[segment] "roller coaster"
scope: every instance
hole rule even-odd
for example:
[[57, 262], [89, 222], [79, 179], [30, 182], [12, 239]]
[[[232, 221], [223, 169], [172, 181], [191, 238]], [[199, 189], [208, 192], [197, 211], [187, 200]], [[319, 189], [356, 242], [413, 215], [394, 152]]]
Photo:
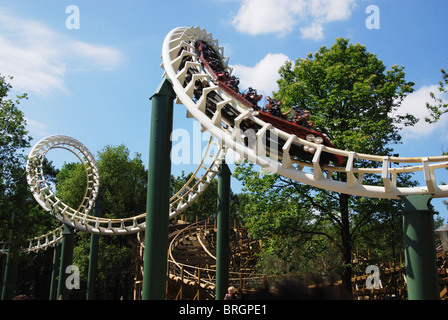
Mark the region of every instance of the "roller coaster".
[[[310, 128], [302, 127], [260, 109], [257, 104], [232, 86], [232, 69], [222, 47], [210, 33], [198, 27], [179, 27], [170, 31], [163, 42], [162, 53], [164, 76], [169, 79], [176, 96], [176, 102], [185, 106], [188, 116], [196, 119], [211, 136], [201, 162], [191, 178], [170, 200], [169, 219], [175, 218], [186, 210], [205, 190], [218, 173], [218, 167], [230, 148], [243, 159], [247, 159], [267, 170], [307, 185], [323, 189], [357, 196], [390, 199], [397, 199], [401, 196], [416, 195], [430, 195], [434, 198], [448, 197], [448, 186], [436, 180], [438, 169], [448, 169], [448, 156], [398, 157], [365, 154], [337, 149], [326, 136]], [[90, 215], [99, 191], [99, 173], [94, 157], [84, 145], [76, 139], [62, 135], [53, 135], [39, 141], [30, 151], [27, 162], [27, 180], [33, 195], [39, 205], [62, 223], [78, 230], [104, 236], [138, 234], [146, 229], [146, 212], [130, 218], [108, 219]], [[54, 193], [45, 178], [42, 165], [47, 152], [55, 148], [61, 148], [76, 154], [83, 166], [88, 180], [83, 202], [76, 209], [64, 204]], [[31, 240], [24, 252], [36, 252], [54, 245], [62, 240], [62, 226], [54, 231]], [[415, 187], [397, 187], [397, 176], [402, 173], [421, 173], [425, 184]], [[183, 276], [194, 273], [187, 268], [195, 268], [174, 255], [172, 250], [170, 256], [173, 277]], [[383, 185], [370, 185], [368, 175], [380, 176]], [[346, 181], [333, 180], [333, 173], [346, 173]], [[206, 235], [196, 235], [195, 245], [207, 248], [201, 241]], [[179, 231], [172, 239], [170, 248], [179, 243]], [[205, 262], [214, 255], [209, 252]], [[367, 163], [371, 165], [358, 166]]]
[[[163, 65], [166, 75], [173, 82], [173, 88], [177, 95], [177, 101], [186, 107], [189, 115], [199, 121], [203, 127], [219, 140], [222, 145], [268, 170], [299, 182], [327, 190], [359, 196], [379, 198], [396, 199], [401, 195], [432, 194], [434, 198], [448, 196], [448, 186], [436, 181], [436, 169], [448, 168], [448, 156], [425, 157], [397, 157], [361, 154], [356, 152], [340, 150], [333, 147], [312, 142], [277, 128], [271, 123], [259, 119], [259, 111], [248, 107], [247, 103], [235, 98], [233, 93], [220, 85], [218, 77], [214, 78], [196, 49], [196, 42], [207, 43], [219, 57], [222, 68], [230, 77], [232, 73], [228, 58], [224, 57], [224, 50], [207, 30], [196, 27], [192, 28], [181, 27], [171, 31], [165, 39], [162, 52]], [[426, 185], [417, 187], [397, 187], [397, 175], [404, 172], [422, 172]], [[310, 161], [305, 161], [294, 153], [295, 148], [302, 149], [307, 146], [316, 149]], [[368, 174], [381, 176], [383, 182], [383, 186], [369, 185], [365, 178]], [[326, 161], [322, 161], [324, 157], [343, 157], [345, 165], [330, 164]], [[337, 181], [331, 178], [335, 172], [347, 173], [347, 181]], [[200, 91], [195, 88], [198, 81], [209, 85]], [[374, 163], [364, 167], [357, 167], [356, 163]], [[395, 164], [393, 168], [389, 168], [391, 163]]]

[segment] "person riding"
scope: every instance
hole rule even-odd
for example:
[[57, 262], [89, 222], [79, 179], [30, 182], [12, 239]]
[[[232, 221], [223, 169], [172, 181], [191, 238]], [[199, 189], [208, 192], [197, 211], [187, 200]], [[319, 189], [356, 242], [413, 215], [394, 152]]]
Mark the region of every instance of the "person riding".
[[293, 108], [285, 112], [282, 112], [281, 110], [282, 100], [272, 99], [268, 96], [265, 98], [268, 102], [268, 103], [266, 107], [267, 112], [268, 112], [273, 116], [285, 119], [288, 113], [289, 114], [292, 110]]
[[252, 88], [253, 87], [249, 87], [247, 91], [248, 92], [246, 92], [242, 94], [244, 98], [248, 101], [254, 106], [255, 110], [258, 110], [258, 102], [261, 100], [262, 96], [262, 95], [257, 93], [257, 90]]
[[296, 116], [296, 118], [294, 120], [295, 123], [301, 126], [307, 127], [308, 125], [308, 120], [311, 114], [309, 110], [304, 110], [303, 114], [301, 115]]

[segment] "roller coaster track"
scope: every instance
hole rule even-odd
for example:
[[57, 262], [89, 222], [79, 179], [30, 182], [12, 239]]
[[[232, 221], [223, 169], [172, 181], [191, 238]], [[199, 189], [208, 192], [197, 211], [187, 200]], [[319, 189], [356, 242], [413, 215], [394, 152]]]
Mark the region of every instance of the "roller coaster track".
[[[217, 230], [215, 225], [202, 221], [201, 222], [176, 224], [171, 225], [169, 236], [168, 259], [168, 284], [167, 300], [186, 299], [197, 299], [206, 300], [215, 298], [216, 266], [216, 244]], [[230, 249], [231, 253], [229, 268], [229, 284], [245, 291], [255, 288], [262, 280], [265, 275], [255, 275], [256, 255], [260, 250], [260, 242], [247, 237], [247, 229], [233, 227], [230, 231]], [[138, 252], [135, 276], [134, 299], [139, 300], [141, 296], [143, 273], [144, 247], [144, 240], [138, 232], [137, 237]]]
[[[177, 102], [183, 104], [188, 111], [188, 115], [198, 120], [203, 127], [219, 140], [222, 145], [237, 152], [242, 159], [247, 159], [270, 171], [302, 183], [323, 189], [352, 195], [377, 198], [396, 199], [403, 195], [432, 194], [434, 198], [448, 197], [448, 186], [436, 181], [436, 169], [448, 168], [448, 156], [420, 157], [397, 157], [363, 154], [352, 151], [341, 150], [299, 138], [259, 119], [256, 111], [224, 89], [216, 77], [201, 60], [196, 48], [196, 42], [201, 41], [207, 43], [220, 58], [223, 67], [229, 74], [233, 73], [228, 58], [224, 57], [224, 50], [207, 30], [196, 27], [179, 27], [169, 32], [164, 41], [162, 55], [162, 67], [165, 71], [165, 75], [171, 80], [177, 97]], [[407, 172], [420, 172], [423, 176], [425, 184], [417, 187], [397, 187], [397, 175]], [[304, 145], [315, 149], [311, 161], [305, 161], [293, 155], [293, 148], [303, 149]], [[322, 161], [323, 157], [343, 157], [345, 165], [337, 165]], [[370, 185], [368, 177], [372, 175], [379, 176], [382, 180], [382, 186]], [[335, 172], [347, 174], [347, 181], [340, 181], [332, 178]], [[201, 91], [196, 88], [198, 81], [206, 84]], [[247, 134], [247, 128], [255, 128], [254, 135]]]
[[[27, 162], [27, 180], [31, 191], [38, 204], [61, 222], [71, 226], [78, 230], [101, 235], [119, 235], [136, 233], [144, 230], [146, 225], [146, 212], [130, 218], [112, 219], [90, 216], [89, 214], [92, 210], [99, 191], [99, 172], [94, 157], [84, 145], [74, 138], [62, 135], [54, 135], [45, 138], [38, 142], [30, 151]], [[82, 203], [75, 209], [67, 205], [56, 196], [45, 178], [45, 174], [42, 165], [47, 152], [57, 148], [65, 149], [76, 155], [83, 165], [86, 175], [86, 189]], [[219, 163], [225, 155], [223, 148], [211, 137], [205, 150], [202, 159], [197, 168], [188, 181], [170, 198], [170, 208], [169, 217], [173, 218], [185, 211], [206, 189], [218, 172]], [[49, 233], [29, 240], [29, 246], [21, 251], [28, 252], [36, 252], [58, 243], [62, 238], [62, 226]], [[0, 253], [6, 253], [7, 249], [3, 247]]]
[[[182, 213], [202, 194], [218, 172], [218, 165], [223, 158], [226, 149], [231, 149], [240, 155], [241, 159], [247, 159], [272, 172], [305, 184], [327, 190], [359, 196], [392, 199], [405, 195], [430, 194], [435, 198], [448, 197], [448, 185], [444, 185], [436, 180], [436, 170], [448, 168], [448, 156], [424, 157], [396, 157], [363, 154], [352, 151], [346, 151], [302, 139], [258, 118], [258, 112], [224, 89], [200, 59], [195, 45], [199, 41], [207, 42], [218, 55], [226, 71], [232, 73], [228, 58], [224, 57], [224, 50], [207, 30], [196, 27], [181, 27], [172, 30], [166, 37], [162, 49], [163, 68], [166, 76], [170, 79], [177, 97], [177, 103], [184, 105], [188, 111], [187, 116], [194, 118], [212, 135], [202, 161], [189, 181], [171, 198], [169, 217], [173, 218]], [[94, 157], [82, 143], [68, 136], [54, 135], [43, 139], [36, 144], [30, 152], [27, 163], [27, 180], [34, 197], [42, 207], [61, 222], [71, 226], [78, 230], [101, 235], [122, 235], [144, 231], [146, 223], [146, 212], [136, 216], [117, 219], [109, 219], [89, 215], [94, 205], [99, 189], [99, 174]], [[45, 179], [42, 167], [43, 159], [48, 151], [55, 148], [62, 148], [75, 154], [82, 163], [87, 177], [85, 196], [78, 208], [74, 209], [58, 199]], [[52, 246], [62, 238], [61, 228], [31, 240], [26, 252], [33, 252]], [[416, 187], [397, 187], [397, 178], [399, 173], [420, 172], [426, 184]], [[305, 150], [305, 147], [313, 148], [314, 151], [309, 160], [298, 157], [292, 150]], [[379, 175], [383, 181], [383, 185], [369, 185], [367, 177], [371, 175]], [[333, 173], [345, 173], [347, 177], [346, 182], [333, 179]], [[344, 165], [322, 160], [342, 156]], [[198, 81], [208, 84], [203, 89], [197, 90], [196, 85]], [[179, 268], [179, 262], [172, 261]], [[206, 165], [208, 157], [210, 165]]]
[[[448, 185], [436, 184], [436, 169], [448, 168], [448, 156], [424, 157], [396, 157], [362, 154], [351, 151], [345, 151], [308, 141], [283, 131], [257, 118], [257, 112], [227, 93], [201, 62], [195, 47], [196, 41], [203, 41], [210, 45], [220, 57], [223, 67], [231, 74], [228, 58], [224, 58], [224, 51], [210, 33], [197, 27], [186, 28], [182, 27], [172, 30], [166, 37], [163, 46], [162, 55], [164, 72], [172, 82], [178, 103], [182, 103], [187, 109], [189, 117], [193, 117], [219, 141], [212, 142], [212, 138], [201, 163], [192, 178], [195, 182], [193, 188], [190, 181], [175, 195], [171, 198], [170, 213], [171, 218], [179, 214], [197, 199], [217, 173], [217, 161], [223, 157], [224, 147], [232, 149], [241, 156], [273, 172], [305, 184], [328, 190], [360, 196], [381, 198], [396, 199], [401, 195], [424, 194], [431, 194], [435, 197], [448, 197]], [[43, 139], [34, 146], [29, 155], [27, 163], [27, 179], [34, 197], [41, 206], [62, 222], [82, 231], [104, 235], [111, 235], [135, 233], [145, 229], [146, 217], [145, 213], [133, 217], [118, 219], [108, 219], [89, 215], [98, 193], [99, 177], [95, 161], [89, 150], [80, 142], [70, 137], [59, 135], [54, 135]], [[42, 161], [48, 151], [54, 148], [61, 148], [71, 151], [82, 161], [87, 177], [87, 186], [84, 200], [77, 209], [69, 207], [56, 197], [45, 179], [42, 167]], [[397, 187], [397, 175], [405, 172], [422, 172], [426, 185], [415, 187]], [[61, 237], [59, 229], [31, 240], [28, 250], [34, 251], [39, 248], [54, 244]], [[310, 161], [305, 161], [293, 155], [291, 149], [306, 146], [314, 148], [315, 152]], [[321, 161], [324, 156], [329, 155], [345, 158], [345, 166], [340, 166]], [[379, 175], [383, 181], [383, 186], [369, 185], [366, 177], [370, 175]], [[347, 173], [347, 181], [339, 181], [332, 178], [335, 172]], [[200, 91], [194, 89], [198, 80], [208, 83], [208, 87]], [[251, 137], [244, 130], [247, 126], [257, 129]], [[212, 157], [211, 165], [206, 167], [203, 160], [209, 156]], [[215, 154], [209, 154], [212, 144], [218, 147]], [[356, 166], [356, 163], [373, 163], [365, 167]], [[200, 178], [198, 174], [203, 167], [207, 170]], [[276, 149], [267, 146], [276, 145]], [[395, 164], [393, 168], [389, 167], [391, 163]], [[396, 164], [404, 164], [400, 168]]]

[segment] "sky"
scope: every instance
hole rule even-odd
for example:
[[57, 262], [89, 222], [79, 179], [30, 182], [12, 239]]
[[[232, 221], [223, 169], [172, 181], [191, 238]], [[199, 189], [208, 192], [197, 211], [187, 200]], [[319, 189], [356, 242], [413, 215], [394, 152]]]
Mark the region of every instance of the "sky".
[[[33, 138], [32, 145], [48, 135], [63, 134], [78, 139], [95, 155], [107, 145], [126, 145], [133, 154], [138, 152], [147, 167], [149, 155], [149, 145], [151, 97], [162, 80], [161, 55], [163, 40], [170, 30], [182, 26], [198, 26], [207, 30], [218, 40], [241, 82], [240, 88], [253, 87], [266, 96], [277, 90], [278, 69], [286, 61], [301, 58], [325, 45], [329, 47], [340, 37], [349, 38], [351, 43], [361, 43], [389, 68], [394, 65], [405, 66], [406, 79], [415, 83], [415, 91], [404, 100], [400, 112], [413, 114], [421, 119], [416, 126], [402, 130], [403, 144], [395, 147], [395, 152], [403, 156], [439, 156], [448, 149], [448, 116], [443, 116], [439, 123], [431, 126], [422, 120], [427, 114], [425, 103], [430, 100], [429, 92], [437, 92], [437, 85], [441, 78], [440, 68], [448, 68], [447, 18], [448, 4], [446, 0], [302, 0], [227, 0], [155, 1], [131, 0], [125, 1], [107, 0], [16, 0], [12, 1], [0, 0], [0, 74], [12, 76], [13, 94], [27, 93], [29, 98], [21, 103], [20, 108], [25, 114], [30, 134]], [[186, 119], [186, 109], [180, 105], [174, 105], [174, 129], [194, 130], [193, 119]], [[52, 152], [48, 156], [57, 166], [76, 159], [67, 152]], [[182, 171], [191, 172], [196, 166], [181, 164], [172, 165], [172, 174], [180, 175]], [[440, 198], [431, 200], [446, 221], [447, 211]], [[437, 182], [448, 181], [447, 170], [436, 171]], [[233, 178], [232, 185], [236, 193], [242, 187]]]

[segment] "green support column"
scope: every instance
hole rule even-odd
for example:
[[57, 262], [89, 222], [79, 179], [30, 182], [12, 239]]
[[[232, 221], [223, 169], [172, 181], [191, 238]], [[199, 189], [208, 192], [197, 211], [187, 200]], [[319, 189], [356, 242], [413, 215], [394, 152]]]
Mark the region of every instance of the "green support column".
[[144, 266], [142, 296], [142, 300], [163, 300], [166, 296], [166, 283], [167, 261], [168, 237], [170, 194], [170, 186], [171, 164], [170, 154], [171, 150], [171, 136], [173, 121], [173, 103], [176, 96], [171, 83], [167, 78], [164, 78], [152, 99], [150, 149], [149, 155], [147, 201], [147, 205], [145, 237]]
[[0, 273], [0, 301], [1, 299], [2, 294], [4, 279], [5, 275], [6, 263], [7, 255], [5, 255], [1, 254], [0, 257], [1, 264], [0, 267], [1, 272]]
[[231, 178], [231, 173], [226, 163], [222, 163], [220, 166], [218, 176], [218, 205], [217, 228], [217, 251], [216, 274], [216, 283], [215, 300], [222, 300], [225, 296], [229, 283], [229, 273], [230, 251], [229, 235], [230, 219], [230, 200], [231, 188], [230, 184]]
[[73, 260], [74, 236], [74, 228], [65, 224], [62, 234], [63, 234], [60, 263], [59, 276], [58, 288], [57, 295], [58, 299], [66, 300], [70, 300], [70, 291], [66, 285], [66, 279], [68, 278], [69, 274], [66, 273], [66, 268], [72, 264]]
[[434, 233], [433, 213], [428, 206], [433, 195], [429, 194], [427, 195], [412, 195], [399, 197], [405, 202], [405, 208], [403, 214], [404, 244], [406, 267], [406, 275], [409, 300], [436, 300], [440, 299], [439, 294], [438, 275], [436, 261]]
[[[91, 233], [91, 237], [90, 254], [89, 261], [89, 265], [87, 285], [86, 299], [91, 300], [95, 299], [95, 290], [97, 271], [98, 258], [99, 240], [100, 235]], [[98, 199], [95, 203], [94, 214], [95, 217], [101, 217], [101, 208]]]
[[3, 284], [1, 300], [10, 300], [14, 297], [14, 293], [16, 284], [18, 269], [18, 263], [19, 255], [18, 250], [13, 250], [12, 251], [10, 247], [6, 260], [6, 265]]
[[60, 265], [61, 247], [61, 243], [59, 242], [55, 245], [54, 249], [53, 262], [51, 280], [50, 289], [49, 300], [56, 300], [57, 298], [58, 278]]
[[10, 300], [14, 297], [14, 293], [16, 284], [18, 269], [18, 263], [20, 252], [20, 248], [18, 244], [14, 240], [14, 238], [18, 233], [16, 221], [16, 216], [13, 212], [11, 220], [11, 227], [9, 238], [10, 247], [8, 248], [8, 252], [7, 256], [3, 282], [1, 294], [1, 300]]

